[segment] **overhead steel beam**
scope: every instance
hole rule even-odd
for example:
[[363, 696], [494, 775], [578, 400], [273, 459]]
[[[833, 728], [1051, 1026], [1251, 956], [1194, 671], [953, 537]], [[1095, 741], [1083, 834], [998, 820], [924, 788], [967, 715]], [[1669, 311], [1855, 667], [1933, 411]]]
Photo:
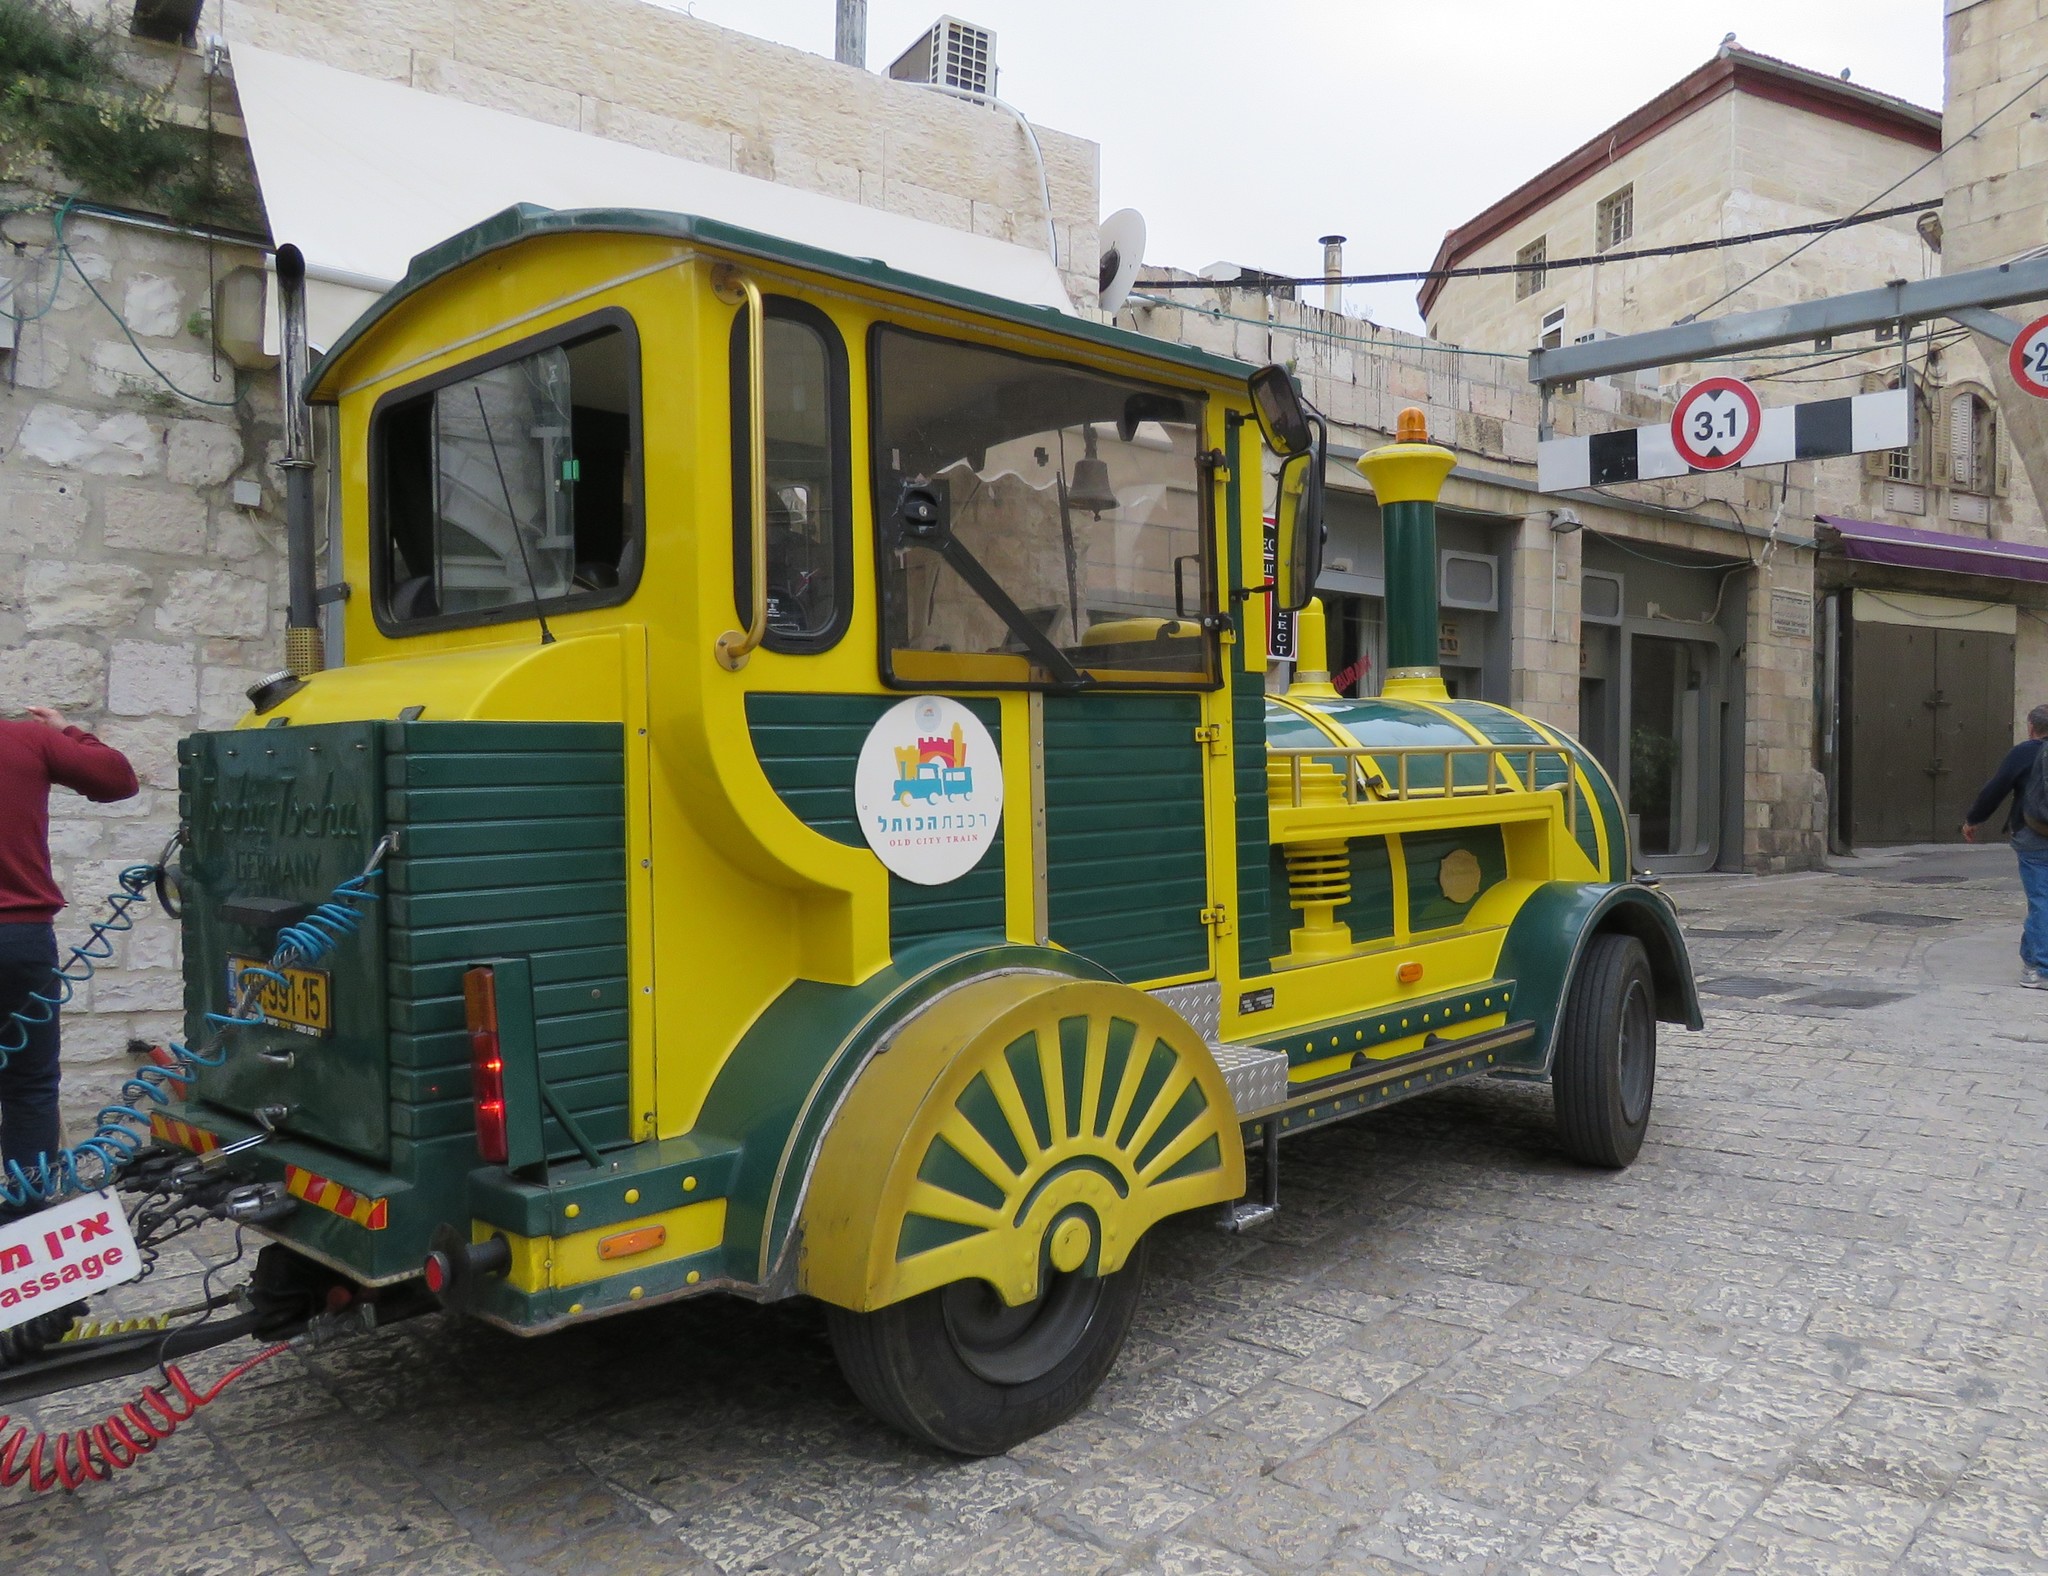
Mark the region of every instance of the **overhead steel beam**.
[[1798, 342], [1812, 341], [1889, 326], [1957, 316], [1960, 312], [2048, 299], [2048, 255], [1919, 281], [1896, 281], [1880, 288], [1578, 344], [1533, 351], [1529, 363], [1530, 382], [1545, 386]]
[[1965, 327], [1985, 335], [2004, 345], [2011, 345], [2025, 325], [2002, 314], [1982, 308], [1963, 307], [1950, 311], [1949, 317]]

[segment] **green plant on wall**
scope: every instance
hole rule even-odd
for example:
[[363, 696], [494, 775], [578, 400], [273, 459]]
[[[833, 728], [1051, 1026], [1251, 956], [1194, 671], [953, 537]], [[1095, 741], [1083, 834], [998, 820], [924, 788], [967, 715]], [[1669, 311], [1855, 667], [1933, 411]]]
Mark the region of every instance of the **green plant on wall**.
[[91, 199], [138, 204], [183, 220], [220, 219], [223, 206], [241, 206], [223, 187], [206, 130], [175, 125], [163, 118], [167, 91], [148, 87], [123, 68], [120, 46], [109, 25], [84, 16], [62, 0], [0, 0], [0, 182], [40, 188], [55, 179]]

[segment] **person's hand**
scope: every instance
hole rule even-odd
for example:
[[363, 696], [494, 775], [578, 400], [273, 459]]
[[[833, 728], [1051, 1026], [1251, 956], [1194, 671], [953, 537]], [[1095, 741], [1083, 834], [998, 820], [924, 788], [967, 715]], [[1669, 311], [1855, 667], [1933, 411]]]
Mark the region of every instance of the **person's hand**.
[[1962, 825], [1961, 832], [1964, 841], [1975, 844], [1978, 840], [1978, 826], [1966, 822]]
[[25, 708], [29, 717], [52, 729], [61, 731], [68, 725], [62, 713], [55, 708], [39, 706], [30, 706]]

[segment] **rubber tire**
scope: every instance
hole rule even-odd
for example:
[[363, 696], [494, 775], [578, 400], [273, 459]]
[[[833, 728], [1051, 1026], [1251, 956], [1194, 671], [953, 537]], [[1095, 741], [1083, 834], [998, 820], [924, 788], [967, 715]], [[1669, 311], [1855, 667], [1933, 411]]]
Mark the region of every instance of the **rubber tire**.
[[[1555, 1117], [1561, 1146], [1571, 1158], [1589, 1166], [1623, 1169], [1637, 1157], [1647, 1131], [1654, 1098], [1656, 1042], [1655, 989], [1648, 957], [1640, 941], [1630, 936], [1608, 933], [1594, 937], [1582, 957], [1567, 995], [1552, 1075]], [[1632, 992], [1647, 1009], [1648, 1085], [1636, 1120], [1630, 1121], [1623, 1097], [1621, 1040]]]
[[972, 1458], [998, 1455], [1070, 1418], [1086, 1404], [1121, 1354], [1141, 1295], [1146, 1247], [1142, 1240], [1119, 1270], [1104, 1279], [1103, 1299], [1082, 1341], [1045, 1376], [1017, 1385], [996, 1384], [970, 1371], [955, 1352], [940, 1310], [941, 1289], [872, 1312], [858, 1313], [827, 1305], [829, 1335], [841, 1370], [858, 1397], [885, 1422], [944, 1450]]

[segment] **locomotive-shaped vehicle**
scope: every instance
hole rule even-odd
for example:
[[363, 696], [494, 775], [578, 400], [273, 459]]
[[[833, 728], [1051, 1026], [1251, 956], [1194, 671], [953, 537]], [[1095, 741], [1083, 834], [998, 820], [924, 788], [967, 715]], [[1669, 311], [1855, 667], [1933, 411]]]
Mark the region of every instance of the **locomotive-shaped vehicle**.
[[[1401, 440], [1361, 460], [1385, 520], [1391, 651], [1382, 697], [1342, 699], [1318, 670], [1321, 442], [1287, 375], [688, 216], [518, 208], [432, 249], [316, 368], [311, 399], [334, 409], [346, 664], [269, 687], [244, 725], [182, 746], [187, 1009], [233, 1016], [240, 970], [271, 956], [277, 931], [385, 850], [365, 924], [314, 966], [276, 972], [230, 1055], [155, 1125], [158, 1138], [229, 1163], [298, 1203], [263, 1229], [339, 1303], [426, 1282], [446, 1306], [523, 1334], [711, 1292], [820, 1299], [849, 1382], [885, 1418], [954, 1451], [994, 1453], [1075, 1411], [1114, 1361], [1132, 1317], [1150, 1228], [1191, 1209], [1243, 1228], [1276, 1204], [1279, 1139], [1467, 1078], [1551, 1078], [1564, 1149], [1590, 1164], [1626, 1165], [1649, 1121], [1658, 1020], [1699, 1023], [1686, 951], [1666, 900], [1631, 876], [1624, 814], [1607, 776], [1574, 740], [1505, 708], [1448, 698], [1436, 671], [1434, 499], [1452, 460], [1406, 415]], [[1266, 686], [1268, 599], [1302, 609], [1302, 672], [1284, 695]], [[1262, 574], [1267, 499], [1278, 508], [1277, 574]]]

